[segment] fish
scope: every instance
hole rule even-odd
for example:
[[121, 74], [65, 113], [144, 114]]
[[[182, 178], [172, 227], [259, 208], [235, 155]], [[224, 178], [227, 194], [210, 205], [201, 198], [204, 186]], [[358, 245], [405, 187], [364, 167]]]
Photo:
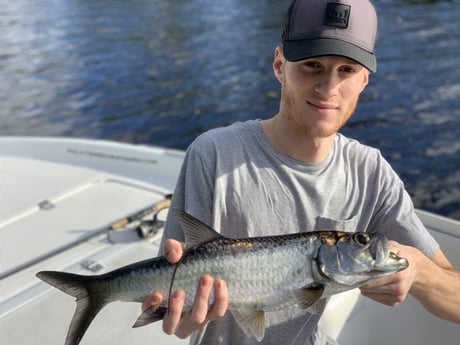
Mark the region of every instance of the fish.
[[[175, 264], [169, 263], [163, 255], [138, 262], [98, 275], [84, 275], [55, 271], [42, 271], [37, 273], [37, 277], [54, 287], [74, 297], [77, 305], [66, 336], [65, 345], [78, 345], [93, 320], [101, 309], [108, 304], [115, 301], [137, 302], [141, 303], [153, 293], [158, 291], [163, 297], [163, 302], [157, 310], [148, 309], [139, 316], [133, 327], [140, 327], [163, 319], [168, 309], [168, 301], [173, 290], [183, 289], [186, 294], [184, 312], [190, 312], [200, 277], [206, 274], [226, 281], [229, 301], [228, 309], [246, 335], [255, 337], [260, 342], [265, 335], [265, 313], [295, 307], [315, 311], [315, 306], [321, 305], [329, 296], [361, 286], [371, 280], [395, 273], [408, 267], [408, 261], [392, 252], [387, 238], [380, 233], [348, 232], [328, 230], [297, 233], [284, 235], [241, 238], [224, 237], [206, 224], [181, 210], [174, 210], [184, 231], [186, 245], [181, 260]], [[215, 297], [211, 296], [210, 305]]]

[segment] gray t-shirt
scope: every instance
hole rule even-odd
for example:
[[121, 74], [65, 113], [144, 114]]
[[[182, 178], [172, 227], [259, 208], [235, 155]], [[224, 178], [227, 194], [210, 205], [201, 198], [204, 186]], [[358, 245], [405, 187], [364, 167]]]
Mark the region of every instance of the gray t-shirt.
[[[197, 138], [188, 149], [176, 187], [171, 207], [182, 209], [209, 225], [226, 236], [235, 238], [274, 235], [330, 229], [334, 230], [379, 232], [403, 244], [417, 247], [429, 257], [440, 248], [416, 215], [411, 200], [398, 176], [378, 151], [338, 133], [328, 158], [320, 163], [305, 163], [275, 152], [265, 135], [258, 119], [208, 131]], [[296, 310], [271, 313], [267, 313], [269, 327], [262, 342], [258, 343], [255, 339], [244, 336], [229, 313], [222, 319], [210, 324], [201, 344], [277, 344], [312, 344], [319, 316]], [[163, 238], [174, 238], [183, 242], [184, 236], [181, 227], [171, 211], [167, 221]]]

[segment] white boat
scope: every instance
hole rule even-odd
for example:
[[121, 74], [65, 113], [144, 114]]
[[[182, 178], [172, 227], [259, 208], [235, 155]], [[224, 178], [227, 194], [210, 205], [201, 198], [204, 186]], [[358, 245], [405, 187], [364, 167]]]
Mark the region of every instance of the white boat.
[[[75, 305], [72, 298], [38, 280], [34, 275], [41, 270], [58, 270], [89, 274], [101, 273], [157, 254], [162, 228], [146, 237], [138, 235], [139, 216], [149, 217], [143, 211], [162, 204], [168, 194], [172, 193], [184, 155], [182, 151], [96, 140], [85, 140], [62, 138], [4, 137], [0, 140], [0, 329], [2, 344], [63, 344]], [[366, 345], [392, 344], [443, 345], [457, 343], [460, 336], [460, 326], [432, 317], [412, 297], [393, 309], [360, 297], [358, 289], [333, 297], [321, 321], [321, 326], [341, 344]], [[189, 343], [172, 336], [163, 335], [160, 323], [136, 329], [130, 328], [141, 311], [138, 303], [110, 303], [95, 319], [82, 340], [81, 345], [92, 344], [153, 344], [172, 345]], [[452, 263], [460, 268], [460, 222], [422, 211], [417, 211], [425, 224], [439, 241]], [[166, 210], [158, 213], [158, 219], [164, 219]], [[118, 220], [129, 220], [121, 227]]]

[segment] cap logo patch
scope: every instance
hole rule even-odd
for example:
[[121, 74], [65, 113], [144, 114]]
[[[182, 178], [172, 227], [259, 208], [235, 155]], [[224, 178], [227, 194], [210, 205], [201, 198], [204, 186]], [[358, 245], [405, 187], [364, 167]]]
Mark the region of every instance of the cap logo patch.
[[349, 19], [351, 8], [351, 6], [337, 3], [327, 3], [326, 11], [324, 19], [324, 25], [337, 27], [340, 28], [348, 28]]

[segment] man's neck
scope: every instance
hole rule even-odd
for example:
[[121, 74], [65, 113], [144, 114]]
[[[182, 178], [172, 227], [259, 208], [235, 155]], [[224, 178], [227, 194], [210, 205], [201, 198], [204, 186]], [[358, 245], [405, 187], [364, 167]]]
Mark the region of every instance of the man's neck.
[[276, 152], [290, 157], [294, 159], [308, 163], [319, 163], [325, 160], [328, 156], [333, 145], [336, 135], [334, 135], [327, 137], [313, 137], [293, 124], [289, 123], [278, 114], [270, 119], [261, 121], [262, 127], [266, 136]]

